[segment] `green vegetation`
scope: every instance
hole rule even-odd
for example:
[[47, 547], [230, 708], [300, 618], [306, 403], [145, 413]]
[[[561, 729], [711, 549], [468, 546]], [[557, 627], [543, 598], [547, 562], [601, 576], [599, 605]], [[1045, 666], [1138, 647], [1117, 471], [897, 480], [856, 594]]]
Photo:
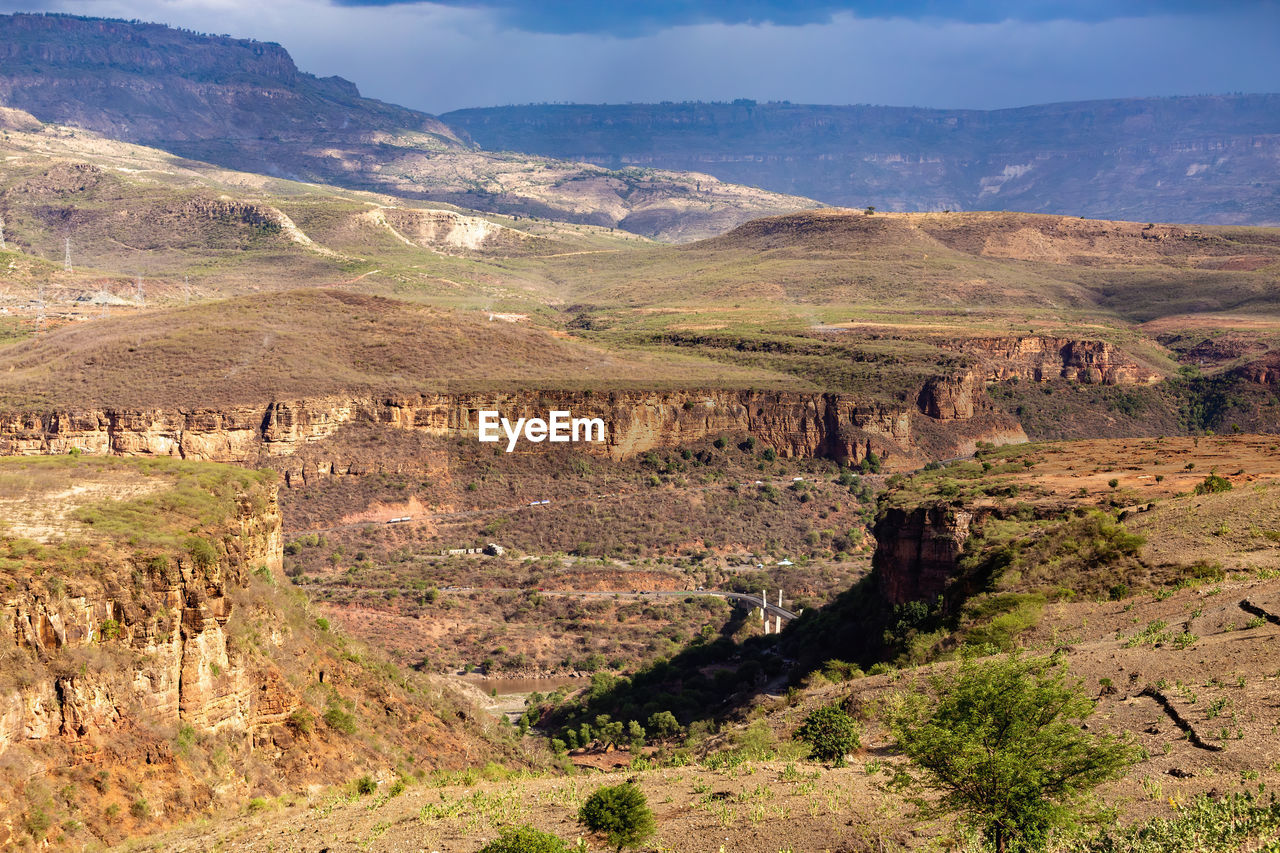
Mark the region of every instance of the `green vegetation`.
[[624, 783], [619, 785], [600, 788], [587, 798], [580, 809], [578, 819], [588, 830], [604, 834], [610, 844], [616, 846], [618, 852], [628, 847], [637, 847], [657, 830], [644, 793], [634, 784]]
[[1012, 850], [1043, 850], [1053, 831], [1078, 819], [1078, 804], [1083, 795], [1102, 782], [1120, 775], [1136, 757], [1132, 748], [1122, 740], [1083, 732], [1079, 724], [1094, 712], [1094, 703], [1085, 696], [1082, 683], [1069, 680], [1065, 668], [1052, 658], [1023, 657], [1017, 654], [984, 660], [967, 655], [956, 669], [929, 677], [929, 690], [917, 689], [899, 695], [889, 717], [890, 730], [913, 768], [902, 771], [898, 783], [913, 792], [936, 791], [941, 795], [935, 805], [917, 797], [921, 809], [958, 814], [962, 821], [978, 830], [999, 853]]
[[1204, 495], [1229, 491], [1233, 488], [1231, 481], [1214, 473], [1212, 473], [1196, 486], [1193, 492], [1197, 495]]
[[527, 825], [518, 827], [502, 828], [499, 838], [482, 847], [479, 853], [569, 853], [571, 847], [560, 838]]
[[1201, 853], [1235, 853], [1242, 850], [1267, 850], [1280, 835], [1280, 804], [1272, 793], [1264, 800], [1260, 792], [1242, 791], [1215, 798], [1202, 794], [1177, 807], [1173, 817], [1158, 817], [1129, 828], [1105, 831], [1098, 837], [1067, 845], [1064, 849], [1070, 853], [1166, 853], [1170, 851], [1197, 851]]
[[265, 487], [278, 476], [271, 470], [251, 471], [231, 466], [166, 458], [125, 460], [116, 458], [68, 457], [18, 461], [2, 460], [7, 464], [56, 466], [63, 463], [77, 466], [81, 477], [108, 477], [114, 475], [126, 480], [132, 475], [158, 479], [165, 486], [140, 496], [124, 500], [105, 500], [75, 508], [71, 517], [97, 532], [142, 545], [175, 549], [179, 546], [189, 554], [198, 567], [207, 568], [217, 563], [217, 552], [207, 540], [189, 534], [192, 529], [216, 529], [239, 511], [239, 500], [249, 496], [260, 510], [266, 506]]
[[837, 706], [824, 706], [811, 712], [794, 734], [795, 738], [810, 744], [812, 756], [821, 761], [830, 762], [837, 766], [843, 766], [845, 755], [860, 747], [860, 727], [842, 708]]

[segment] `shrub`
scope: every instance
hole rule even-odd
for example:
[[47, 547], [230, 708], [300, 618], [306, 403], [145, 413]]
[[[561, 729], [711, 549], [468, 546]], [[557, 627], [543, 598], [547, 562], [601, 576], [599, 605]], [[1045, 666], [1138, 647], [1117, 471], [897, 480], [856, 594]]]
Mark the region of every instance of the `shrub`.
[[184, 546], [197, 568], [204, 569], [209, 569], [217, 564], [218, 558], [216, 549], [205, 539], [193, 536], [185, 541]]
[[314, 716], [309, 709], [304, 706], [299, 706], [290, 715], [288, 719], [288, 723], [298, 734], [303, 735], [309, 734], [312, 731], [314, 723]]
[[344, 734], [353, 734], [356, 730], [356, 721], [353, 715], [335, 705], [328, 708], [323, 716], [325, 723], [331, 728]]
[[1195, 486], [1194, 493], [1197, 495], [1203, 495], [1228, 491], [1232, 489], [1232, 484], [1230, 480], [1212, 473]]
[[644, 793], [634, 784], [624, 783], [619, 785], [601, 788], [588, 797], [579, 811], [578, 821], [591, 831], [604, 834], [611, 845], [615, 845], [619, 852], [625, 847], [635, 847], [656, 832], [656, 826]]
[[858, 725], [842, 708], [835, 706], [825, 706], [812, 711], [794, 734], [794, 738], [807, 742], [810, 746], [812, 756], [823, 761], [829, 761], [838, 766], [843, 766], [846, 754], [860, 747], [860, 730]]
[[376, 792], [377, 788], [377, 784], [370, 776], [366, 775], [359, 778], [356, 783], [356, 790], [359, 795], [364, 796], [370, 795]]
[[561, 838], [525, 825], [519, 827], [502, 829], [499, 838], [480, 849], [480, 853], [568, 853], [571, 848]]
[[666, 710], [653, 713], [647, 720], [647, 729], [655, 739], [667, 739], [677, 735], [682, 728], [675, 716], [670, 711]]

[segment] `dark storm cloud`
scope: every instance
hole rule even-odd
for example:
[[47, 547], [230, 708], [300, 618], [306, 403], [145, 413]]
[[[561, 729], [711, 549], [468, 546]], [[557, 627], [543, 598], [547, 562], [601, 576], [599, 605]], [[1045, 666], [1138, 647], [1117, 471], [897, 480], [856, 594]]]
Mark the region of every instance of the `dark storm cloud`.
[[22, 0], [0, 0], [0, 11], [43, 8], [76, 14], [138, 19], [281, 43], [305, 72], [348, 77], [367, 95], [435, 113], [464, 107], [536, 102], [614, 103], [748, 98], [813, 103], [861, 103], [987, 109], [1049, 102], [1157, 95], [1280, 91], [1280, 5], [1275, 2], [1137, 2], [1133, 0], [934, 2], [928, 0], [786, 3], [770, 0], [700, 3], [561, 0], [541, 3], [489, 0], [374, 4], [366, 0]]
[[772, 24], [786, 26], [828, 23], [836, 13], [846, 12], [862, 18], [932, 19], [978, 23], [1063, 20], [1095, 22], [1120, 18], [1178, 14], [1220, 13], [1233, 6], [1236, 12], [1246, 7], [1272, 5], [1271, 0], [860, 0], [793, 2], [784, 0], [551, 0], [378, 0], [333, 0], [341, 6], [384, 6], [417, 3], [493, 11], [506, 26], [531, 32], [566, 34], [597, 33], [633, 38], [671, 27], [696, 24]]

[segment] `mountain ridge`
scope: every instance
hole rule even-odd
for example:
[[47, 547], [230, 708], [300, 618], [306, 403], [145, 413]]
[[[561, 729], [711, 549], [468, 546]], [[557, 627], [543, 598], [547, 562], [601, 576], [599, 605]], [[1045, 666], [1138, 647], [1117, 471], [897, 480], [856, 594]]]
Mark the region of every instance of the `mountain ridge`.
[[1280, 94], [1094, 100], [985, 111], [856, 105], [846, 106], [753, 102], [604, 105], [534, 105], [457, 110], [440, 118], [481, 145], [578, 159], [609, 167], [697, 168], [724, 180], [747, 181], [775, 191], [805, 194], [829, 204], [895, 210], [1020, 210], [1111, 219], [1257, 225], [1280, 223], [1280, 194], [1273, 164], [1280, 151]]
[[151, 146], [184, 157], [247, 172], [450, 203], [471, 209], [618, 228], [662, 240], [687, 241], [721, 232], [751, 218], [819, 206], [813, 201], [720, 182], [712, 176], [650, 169], [609, 170], [593, 165], [479, 150], [431, 115], [359, 96], [358, 87], [342, 78], [320, 78], [299, 71], [284, 48], [275, 44], [199, 34], [154, 24], [59, 15], [0, 15], [0, 105], [25, 111], [43, 121], [86, 129], [117, 140]]

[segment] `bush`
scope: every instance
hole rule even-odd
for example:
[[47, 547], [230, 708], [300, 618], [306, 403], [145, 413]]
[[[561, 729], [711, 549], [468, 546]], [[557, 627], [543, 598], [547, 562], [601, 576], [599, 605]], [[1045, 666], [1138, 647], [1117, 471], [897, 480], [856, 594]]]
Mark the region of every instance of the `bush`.
[[217, 550], [205, 539], [193, 536], [187, 539], [184, 544], [185, 548], [193, 560], [196, 567], [202, 569], [208, 569], [214, 567], [218, 561]]
[[370, 795], [376, 792], [377, 788], [377, 784], [370, 776], [366, 775], [357, 780], [356, 785], [356, 790], [359, 795], [364, 796]]
[[502, 829], [499, 838], [480, 849], [480, 853], [567, 853], [571, 849], [566, 842], [555, 836], [526, 825], [518, 827]]
[[845, 755], [860, 747], [860, 730], [858, 725], [842, 708], [835, 706], [825, 706], [812, 711], [794, 734], [795, 738], [809, 743], [813, 757], [823, 761], [829, 761], [838, 766], [843, 766]]
[[1232, 489], [1232, 484], [1230, 480], [1212, 473], [1196, 486], [1193, 492], [1197, 495], [1203, 495], [1228, 491]]
[[329, 727], [344, 734], [353, 734], [356, 730], [356, 721], [354, 716], [336, 705], [326, 709], [323, 719]]
[[313, 730], [314, 716], [309, 709], [304, 706], [299, 706], [290, 715], [288, 719], [288, 723], [295, 732], [301, 735], [308, 734]]
[[669, 711], [665, 710], [653, 713], [648, 719], [647, 727], [651, 735], [657, 739], [664, 740], [675, 736], [681, 731], [681, 727], [675, 716]]
[[619, 852], [625, 847], [635, 847], [656, 832], [656, 826], [645, 796], [638, 787], [630, 783], [625, 783], [599, 789], [585, 801], [579, 812], [578, 821], [591, 831], [604, 834], [611, 845], [615, 845]]

